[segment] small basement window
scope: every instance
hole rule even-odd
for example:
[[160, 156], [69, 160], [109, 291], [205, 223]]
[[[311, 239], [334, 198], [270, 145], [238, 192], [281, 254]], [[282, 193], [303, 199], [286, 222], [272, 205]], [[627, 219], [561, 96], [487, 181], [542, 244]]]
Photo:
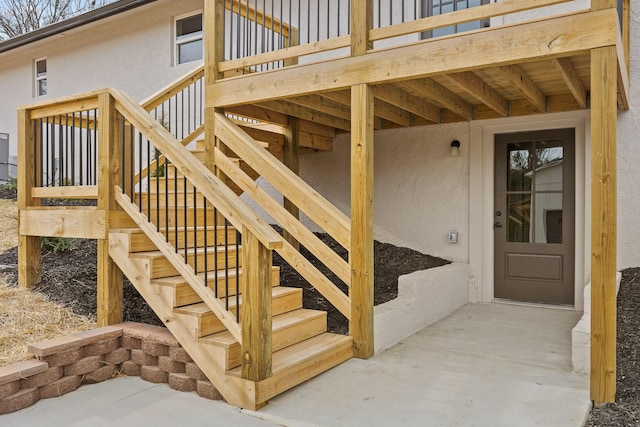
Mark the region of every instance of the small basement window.
[[34, 80], [35, 93], [36, 97], [43, 96], [47, 94], [47, 62], [46, 58], [35, 59], [35, 64], [34, 69], [35, 73], [34, 74], [35, 82]]
[[202, 12], [188, 16], [177, 18], [175, 22], [175, 64], [181, 64], [203, 59], [203, 39]]

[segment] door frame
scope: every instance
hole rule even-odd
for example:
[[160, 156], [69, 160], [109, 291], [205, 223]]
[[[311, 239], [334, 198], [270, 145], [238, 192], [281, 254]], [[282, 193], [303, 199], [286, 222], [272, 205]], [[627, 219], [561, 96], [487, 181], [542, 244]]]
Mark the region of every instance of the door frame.
[[575, 129], [575, 207], [574, 222], [575, 226], [574, 289], [574, 309], [581, 312], [584, 308], [584, 290], [590, 267], [590, 253], [589, 246], [591, 230], [585, 225], [590, 223], [590, 192], [586, 191], [585, 183], [590, 182], [590, 159], [587, 155], [590, 151], [590, 121], [589, 110], [575, 112], [548, 114], [533, 116], [479, 121], [470, 123], [470, 133], [469, 206], [470, 212], [479, 212], [469, 217], [469, 258], [471, 270], [471, 278], [469, 288], [469, 302], [490, 302], [494, 300], [494, 199], [495, 135], [505, 133], [571, 128]]

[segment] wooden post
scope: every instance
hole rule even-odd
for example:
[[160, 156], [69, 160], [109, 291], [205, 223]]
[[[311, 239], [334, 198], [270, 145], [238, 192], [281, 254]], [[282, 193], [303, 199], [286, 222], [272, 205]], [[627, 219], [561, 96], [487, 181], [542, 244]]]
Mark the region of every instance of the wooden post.
[[373, 48], [373, 43], [369, 41], [369, 31], [373, 26], [373, 0], [351, 0], [351, 10], [350, 17], [351, 21], [350, 25], [351, 31], [351, 56], [358, 56], [366, 54], [366, 51]]
[[[35, 137], [29, 110], [21, 109], [18, 112], [18, 174], [17, 178], [18, 190], [17, 205], [19, 212], [19, 222], [22, 211], [30, 206], [39, 205], [39, 200], [34, 200], [32, 196], [32, 189], [34, 185], [35, 151]], [[18, 282], [20, 288], [30, 289], [41, 281], [41, 262], [40, 237], [19, 235], [18, 240]]]
[[370, 358], [374, 353], [373, 331], [374, 289], [373, 241], [373, 210], [374, 120], [374, 100], [372, 88], [365, 84], [352, 86], [351, 95], [352, 110], [351, 161], [351, 244], [350, 261], [352, 273], [352, 280], [350, 294], [352, 313], [349, 329], [354, 341], [354, 356], [360, 358]]
[[622, 24], [621, 28], [622, 32], [623, 45], [625, 54], [627, 73], [631, 72], [630, 71], [630, 43], [631, 23], [631, 19], [630, 0], [623, 0], [622, 11]]
[[615, 47], [606, 47], [591, 50], [591, 165], [592, 169], [591, 188], [591, 234], [591, 365], [590, 369], [591, 397], [595, 405], [615, 401], [616, 383], [616, 222], [617, 208], [616, 187], [617, 171], [616, 165], [617, 91], [617, 55]]
[[[283, 155], [283, 163], [292, 171], [297, 175], [299, 175], [299, 118], [290, 116], [289, 119], [288, 125], [284, 130], [285, 141]], [[284, 208], [296, 218], [299, 219], [299, 208], [289, 200], [284, 197]], [[296, 250], [300, 250], [300, 244], [291, 236], [289, 232], [284, 231], [283, 236], [285, 240], [293, 246]]]
[[242, 233], [242, 274], [241, 278], [242, 300], [241, 314], [242, 336], [242, 378], [254, 381], [260, 381], [271, 376], [272, 360], [272, 295], [271, 283], [272, 253], [260, 243], [245, 227]]
[[[205, 80], [206, 86], [212, 85], [221, 78], [218, 68], [218, 64], [224, 60], [224, 30], [225, 0], [211, 0], [205, 1], [204, 18], [204, 40]], [[216, 146], [215, 129], [215, 106], [208, 104], [208, 97], [205, 97], [205, 165], [213, 172], [215, 171], [214, 164], [214, 147]]]
[[[109, 224], [110, 211], [117, 209], [114, 186], [119, 182], [121, 154], [121, 144], [117, 138], [120, 120], [117, 119], [114, 100], [108, 92], [99, 94], [98, 139], [98, 209], [105, 212], [106, 223]], [[97, 239], [97, 320], [98, 326], [104, 326], [122, 322], [123, 316], [122, 308], [123, 284], [123, 274], [109, 255], [108, 225], [103, 239]]]

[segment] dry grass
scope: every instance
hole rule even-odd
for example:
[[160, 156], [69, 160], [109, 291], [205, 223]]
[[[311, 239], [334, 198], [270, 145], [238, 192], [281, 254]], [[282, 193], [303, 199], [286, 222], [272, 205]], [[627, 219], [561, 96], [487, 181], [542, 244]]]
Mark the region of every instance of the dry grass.
[[70, 309], [48, 300], [44, 295], [30, 291], [7, 287], [3, 282], [0, 286], [0, 366], [16, 361], [32, 358], [27, 349], [28, 345], [34, 343], [93, 328], [97, 325], [94, 320], [74, 314]]
[[[27, 349], [29, 344], [93, 328], [96, 326], [95, 320], [74, 314], [70, 309], [48, 300], [46, 296], [35, 292], [8, 287], [0, 276], [0, 366], [21, 360], [32, 358]], [[15, 201], [0, 199], [0, 253], [17, 245], [17, 210]]]
[[18, 215], [16, 202], [11, 200], [0, 199], [0, 253], [16, 246], [18, 241]]

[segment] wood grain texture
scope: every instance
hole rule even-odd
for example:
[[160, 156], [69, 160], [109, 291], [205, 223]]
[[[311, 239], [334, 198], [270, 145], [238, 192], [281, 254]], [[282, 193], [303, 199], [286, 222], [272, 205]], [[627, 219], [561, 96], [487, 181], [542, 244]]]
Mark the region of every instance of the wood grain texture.
[[[23, 210], [30, 206], [39, 205], [39, 201], [35, 201], [32, 196], [32, 190], [34, 186], [34, 174], [35, 156], [34, 137], [32, 123], [29, 110], [21, 109], [18, 112], [18, 177], [17, 206], [19, 211], [18, 226], [22, 225], [20, 215]], [[41, 281], [41, 265], [40, 238], [35, 236], [18, 235], [18, 283], [20, 288], [30, 289]]]
[[352, 309], [349, 330], [354, 342], [354, 356], [360, 358], [370, 358], [374, 352], [373, 324], [374, 288], [373, 241], [373, 198], [374, 192], [373, 183], [374, 167], [373, 89], [367, 85], [357, 85], [352, 88], [352, 116], [353, 128], [351, 138], [351, 243], [350, 260], [352, 272], [350, 295]]
[[617, 175], [616, 161], [617, 95], [617, 83], [616, 79], [617, 55], [615, 47], [599, 48], [592, 51], [591, 100], [591, 256], [591, 367], [590, 371], [591, 391], [591, 398], [596, 405], [615, 401], [616, 381], [616, 285]]
[[263, 177], [285, 197], [293, 202], [320, 227], [321, 227], [349, 251], [350, 245], [350, 229], [348, 218], [337, 208], [329, 202], [291, 171], [282, 167], [281, 162], [265, 153], [264, 149], [222, 114], [216, 114], [216, 135], [245, 162]]
[[63, 208], [55, 209], [49, 209], [27, 208], [20, 211], [20, 222], [19, 231], [20, 235], [29, 236], [38, 236], [92, 239], [104, 239], [106, 231], [107, 217], [106, 211], [93, 208], [83, 209], [67, 209]]
[[261, 381], [271, 376], [272, 372], [272, 293], [271, 279], [272, 255], [247, 229], [243, 229], [243, 272], [241, 278], [241, 284], [243, 299], [241, 310], [242, 340], [242, 378], [254, 381]]
[[[98, 146], [98, 195], [97, 202], [98, 208], [104, 215], [103, 223], [108, 224], [111, 211], [118, 209], [115, 197], [115, 185], [119, 182], [121, 162], [121, 145], [118, 141], [117, 135], [122, 123], [116, 111], [114, 100], [109, 92], [102, 92], [98, 97], [99, 120], [98, 137], [101, 142]], [[104, 326], [122, 322], [123, 316], [123, 275], [109, 255], [108, 236], [108, 227], [103, 227], [101, 236], [96, 236], [97, 240], [97, 322], [99, 326]]]
[[350, 20], [351, 52], [351, 56], [358, 56], [366, 54], [368, 50], [373, 48], [373, 41], [369, 41], [369, 33], [373, 26], [373, 0], [351, 0], [350, 5]]

